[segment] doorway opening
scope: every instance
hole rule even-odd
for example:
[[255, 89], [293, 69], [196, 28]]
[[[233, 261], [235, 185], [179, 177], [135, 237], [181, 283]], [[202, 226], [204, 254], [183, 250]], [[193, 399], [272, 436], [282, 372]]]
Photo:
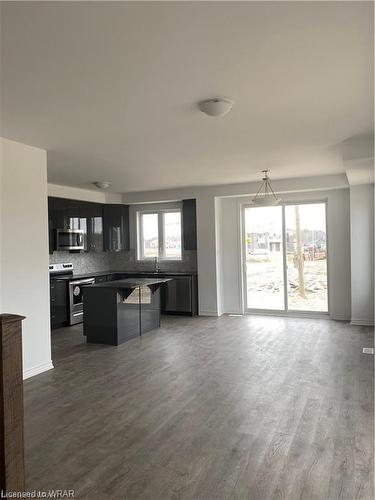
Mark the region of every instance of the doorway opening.
[[321, 202], [288, 204], [266, 207], [243, 206], [244, 289], [245, 309], [250, 312], [269, 312], [328, 313], [327, 235], [326, 224], [326, 202]]

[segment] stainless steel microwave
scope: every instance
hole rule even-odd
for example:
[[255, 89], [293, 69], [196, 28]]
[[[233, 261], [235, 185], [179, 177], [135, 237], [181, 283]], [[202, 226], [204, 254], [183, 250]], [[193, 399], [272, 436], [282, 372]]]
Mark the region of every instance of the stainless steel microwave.
[[84, 250], [84, 231], [76, 229], [56, 229], [55, 234], [55, 250], [59, 251], [64, 250]]

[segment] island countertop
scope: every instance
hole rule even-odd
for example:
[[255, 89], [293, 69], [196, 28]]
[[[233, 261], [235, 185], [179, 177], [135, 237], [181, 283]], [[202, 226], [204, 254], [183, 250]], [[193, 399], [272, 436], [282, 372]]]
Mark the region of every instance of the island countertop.
[[106, 282], [99, 283], [90, 285], [90, 289], [95, 288], [102, 288], [125, 289], [130, 289], [128, 288], [134, 289], [143, 286], [149, 286], [161, 284], [171, 280], [174, 278], [144, 278], [138, 277], [140, 278], [128, 278]]

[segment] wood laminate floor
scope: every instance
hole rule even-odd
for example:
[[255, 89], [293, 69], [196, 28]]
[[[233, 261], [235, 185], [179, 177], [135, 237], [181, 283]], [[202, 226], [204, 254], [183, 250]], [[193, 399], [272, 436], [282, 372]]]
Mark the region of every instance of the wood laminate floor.
[[266, 500], [271, 499], [304, 500], [373, 500], [373, 356], [362, 354], [362, 348], [373, 346], [373, 329], [325, 320], [298, 319], [253, 316], [225, 318], [163, 318], [161, 329], [117, 347], [85, 344], [80, 326], [57, 330], [53, 334], [53, 357], [55, 369], [25, 382], [25, 424], [27, 489], [75, 489], [78, 499], [216, 500], [227, 499]]

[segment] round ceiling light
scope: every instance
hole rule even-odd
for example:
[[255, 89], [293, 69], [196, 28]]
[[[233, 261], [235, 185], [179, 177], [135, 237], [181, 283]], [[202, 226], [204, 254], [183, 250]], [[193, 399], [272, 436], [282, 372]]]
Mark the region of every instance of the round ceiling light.
[[112, 184], [108, 181], [95, 181], [97, 182], [93, 182], [93, 183], [97, 188], [102, 189], [108, 189], [111, 185]]
[[231, 111], [234, 104], [232, 100], [224, 98], [212, 98], [200, 102], [199, 105], [200, 110], [206, 114], [213, 117], [219, 117], [224, 116]]

